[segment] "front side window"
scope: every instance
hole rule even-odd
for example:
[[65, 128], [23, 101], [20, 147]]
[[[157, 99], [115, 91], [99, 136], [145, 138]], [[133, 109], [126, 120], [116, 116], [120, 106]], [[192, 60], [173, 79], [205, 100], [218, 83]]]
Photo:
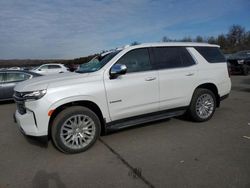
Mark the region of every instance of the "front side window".
[[30, 78], [30, 75], [23, 73], [7, 73], [6, 78], [6, 82], [16, 82], [26, 80]]
[[223, 54], [218, 47], [195, 47], [196, 50], [210, 63], [215, 63], [226, 62], [226, 60]]
[[118, 60], [116, 64], [122, 64], [126, 65], [128, 73], [135, 72], [147, 71], [152, 69], [152, 65], [151, 65], [149, 56], [148, 49], [144, 48], [142, 49], [137, 49], [130, 51], [123, 56]]
[[185, 47], [155, 47], [153, 48], [152, 49], [152, 57], [157, 68], [158, 69], [167, 69], [174, 68], [185, 67], [190, 66], [195, 64], [194, 60], [186, 49]]
[[40, 67], [41, 70], [45, 70], [48, 69], [48, 65], [44, 65]]

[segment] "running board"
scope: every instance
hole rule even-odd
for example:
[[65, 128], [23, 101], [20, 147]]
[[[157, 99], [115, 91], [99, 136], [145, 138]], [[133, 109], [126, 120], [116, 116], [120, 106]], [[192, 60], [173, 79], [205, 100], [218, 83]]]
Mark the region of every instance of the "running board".
[[108, 123], [106, 123], [106, 129], [107, 131], [116, 130], [122, 129], [130, 127], [137, 125], [151, 122], [165, 119], [177, 116], [180, 116], [184, 114], [185, 113], [187, 108], [180, 108], [172, 110], [167, 110], [153, 113], [137, 116], [120, 120], [118, 120]]

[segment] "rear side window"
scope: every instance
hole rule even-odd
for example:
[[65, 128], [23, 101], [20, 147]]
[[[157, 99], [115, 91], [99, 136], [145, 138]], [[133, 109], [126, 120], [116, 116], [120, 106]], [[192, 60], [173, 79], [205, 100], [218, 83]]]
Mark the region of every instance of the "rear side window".
[[23, 73], [7, 73], [6, 78], [6, 82], [16, 82], [26, 80], [30, 78], [30, 75]]
[[62, 68], [58, 65], [48, 65], [48, 68], [51, 69], [57, 69]]
[[127, 71], [128, 73], [133, 72], [138, 72], [151, 70], [152, 68], [150, 61], [148, 50], [149, 49], [144, 48], [142, 49], [137, 49], [130, 51], [123, 56], [118, 60], [116, 64], [123, 64], [127, 66]]
[[191, 65], [195, 64], [194, 60], [193, 59], [185, 47], [154, 47], [156, 48], [152, 48], [152, 57], [155, 64], [158, 69], [163, 69], [174, 68], [191, 66]]
[[226, 62], [226, 60], [224, 56], [218, 47], [195, 47], [196, 50], [210, 63], [215, 63]]

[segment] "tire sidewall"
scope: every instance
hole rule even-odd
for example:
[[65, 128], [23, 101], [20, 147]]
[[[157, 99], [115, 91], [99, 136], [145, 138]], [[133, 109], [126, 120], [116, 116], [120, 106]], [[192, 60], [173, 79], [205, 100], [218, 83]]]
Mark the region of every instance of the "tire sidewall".
[[[59, 150], [66, 153], [79, 153], [85, 151], [91, 147], [96, 141], [100, 135], [100, 127], [101, 127], [99, 118], [98, 117], [94, 112], [87, 108], [83, 107], [69, 107], [60, 113], [55, 119], [52, 125], [52, 138], [54, 143]], [[60, 134], [62, 126], [67, 119], [74, 115], [78, 115], [76, 114], [80, 114], [88, 116], [92, 119], [95, 125], [96, 132], [95, 133], [94, 137], [90, 143], [83, 148], [79, 149], [72, 149], [66, 146], [62, 141], [60, 137]]]
[[[211, 119], [215, 111], [216, 107], [216, 98], [213, 92], [207, 89], [199, 88], [195, 90], [191, 103], [189, 109], [189, 113], [192, 119], [197, 122], [203, 122], [208, 120]], [[196, 108], [196, 104], [198, 99], [201, 95], [205, 95], [203, 94], [209, 94], [213, 99], [214, 103], [214, 107], [212, 112], [209, 117], [205, 118], [201, 118], [197, 113]]]

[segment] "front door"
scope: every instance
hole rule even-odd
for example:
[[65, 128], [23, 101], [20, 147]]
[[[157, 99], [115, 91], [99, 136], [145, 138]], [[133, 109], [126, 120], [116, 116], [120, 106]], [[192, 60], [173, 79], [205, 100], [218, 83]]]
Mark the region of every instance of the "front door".
[[150, 61], [148, 49], [144, 48], [142, 49], [136, 49], [128, 52], [119, 59], [116, 63], [126, 65], [127, 69], [127, 73], [124, 75], [122, 75], [115, 79], [110, 79], [108, 75], [106, 75], [105, 80], [105, 85], [110, 115], [112, 121], [126, 118], [157, 111], [159, 107], [159, 91], [158, 76], [158, 72], [153, 69]]

